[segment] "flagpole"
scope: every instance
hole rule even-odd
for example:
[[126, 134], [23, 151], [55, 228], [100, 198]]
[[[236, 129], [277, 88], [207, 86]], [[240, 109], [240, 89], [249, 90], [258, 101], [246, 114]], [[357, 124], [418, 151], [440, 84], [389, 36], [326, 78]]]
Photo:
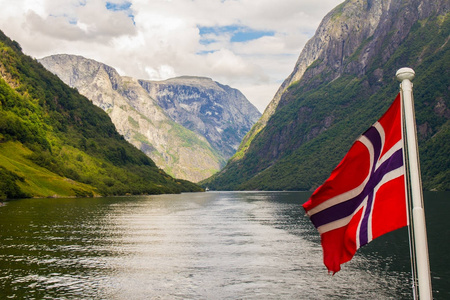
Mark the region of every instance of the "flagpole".
[[396, 77], [401, 83], [401, 87], [404, 109], [406, 129], [407, 159], [409, 166], [410, 190], [410, 194], [412, 205], [412, 225], [413, 239], [416, 256], [417, 273], [419, 296], [421, 300], [432, 299], [432, 292], [427, 240], [425, 218], [423, 203], [422, 188], [420, 173], [415, 121], [412, 91], [413, 86], [411, 82], [415, 74], [413, 70], [409, 68], [401, 68], [396, 73]]

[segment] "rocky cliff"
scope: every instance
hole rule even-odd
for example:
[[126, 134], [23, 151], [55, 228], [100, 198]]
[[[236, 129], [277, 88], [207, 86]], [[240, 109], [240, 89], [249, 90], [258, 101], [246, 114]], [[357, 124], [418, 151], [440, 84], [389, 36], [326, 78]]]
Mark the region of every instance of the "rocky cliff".
[[115, 69], [96, 61], [73, 55], [54, 55], [39, 60], [46, 68], [58, 76], [68, 85], [75, 88], [94, 103], [108, 113], [120, 134], [128, 141], [148, 155], [157, 165], [168, 173], [177, 178], [185, 179], [196, 182], [214, 174], [223, 166], [224, 158], [217, 154], [204, 137], [199, 134], [187, 129], [173, 121], [157, 103], [149, 95], [134, 78], [120, 76]]
[[360, 76], [371, 74], [381, 81], [383, 77], [383, 67], [376, 70], [369, 70], [374, 57], [381, 55], [382, 64], [387, 61], [410, 32], [411, 26], [419, 20], [424, 20], [433, 15], [445, 15], [449, 8], [449, 1], [411, 1], [389, 0], [348, 0], [338, 6], [325, 16], [312, 38], [307, 42], [298, 59], [291, 74], [284, 81], [267, 107], [263, 115], [244, 139], [242, 145], [243, 152], [248, 146], [248, 141], [253, 139], [258, 132], [266, 126], [267, 122], [277, 109], [282, 96], [290, 85], [302, 81], [303, 85], [309, 85], [308, 89], [316, 88], [320, 83], [330, 82], [344, 74], [353, 74]]
[[449, 52], [450, 20], [449, 16], [450, 4], [448, 0], [427, 1], [413, 0], [347, 0], [335, 8], [323, 19], [314, 36], [305, 46], [301, 53], [292, 73], [283, 83], [261, 118], [244, 139], [237, 153], [221, 172], [204, 183], [210, 187], [218, 189], [265, 189], [274, 190], [285, 189], [306, 190], [313, 189], [321, 183], [346, 152], [354, 139], [374, 122], [388, 106], [398, 91], [398, 84], [394, 78], [396, 70], [404, 66], [412, 67], [416, 72], [415, 84], [416, 117], [422, 154], [421, 159], [425, 189], [450, 189], [449, 175], [450, 159], [449, 134], [450, 102], [449, 98], [450, 63]]
[[204, 136], [217, 152], [219, 152], [224, 158], [229, 159], [236, 151], [242, 139], [245, 135], [257, 121], [261, 115], [257, 109], [250, 103], [240, 91], [214, 81], [208, 78], [184, 76], [163, 81], [149, 81], [139, 80], [141, 84], [173, 120], [187, 128]]

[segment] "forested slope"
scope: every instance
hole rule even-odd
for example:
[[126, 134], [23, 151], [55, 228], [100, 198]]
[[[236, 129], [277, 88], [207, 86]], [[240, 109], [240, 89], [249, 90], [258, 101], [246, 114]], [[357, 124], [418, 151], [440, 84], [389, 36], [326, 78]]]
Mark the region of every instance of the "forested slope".
[[187, 181], [174, 179], [155, 166], [152, 160], [128, 143], [117, 132], [108, 115], [44, 68], [35, 60], [23, 54], [19, 45], [0, 32], [0, 178], [0, 198], [64, 196], [78, 196], [140, 194], [175, 193], [201, 190], [198, 186]]
[[450, 29], [449, 1], [420, 2], [415, 0], [403, 1], [354, 1], [348, 0], [336, 8], [324, 19], [315, 36], [305, 47], [293, 72], [280, 89], [279, 93], [264, 114], [261, 120], [245, 138], [238, 152], [221, 172], [202, 183], [211, 189], [240, 190], [312, 190], [322, 183], [344, 155], [355, 139], [379, 118], [394, 99], [399, 90], [399, 83], [395, 79], [395, 73], [399, 68], [410, 67], [415, 70], [414, 91], [423, 185], [426, 190], [450, 190], [450, 47], [449, 43]]

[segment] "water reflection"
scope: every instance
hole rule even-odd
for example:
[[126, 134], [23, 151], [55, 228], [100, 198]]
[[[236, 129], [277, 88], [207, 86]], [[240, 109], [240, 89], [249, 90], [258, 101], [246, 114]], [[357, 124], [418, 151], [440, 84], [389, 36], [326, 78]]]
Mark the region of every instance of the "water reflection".
[[[394, 299], [411, 299], [407, 238], [402, 229], [373, 242], [362, 249], [335, 277], [328, 276], [323, 265], [319, 237], [299, 205], [308, 199], [309, 193], [233, 192], [210, 192], [192, 194], [90, 199], [33, 199], [9, 202], [0, 209], [0, 297], [15, 299], [212, 299]], [[439, 296], [448, 295], [448, 289], [439, 287]]]

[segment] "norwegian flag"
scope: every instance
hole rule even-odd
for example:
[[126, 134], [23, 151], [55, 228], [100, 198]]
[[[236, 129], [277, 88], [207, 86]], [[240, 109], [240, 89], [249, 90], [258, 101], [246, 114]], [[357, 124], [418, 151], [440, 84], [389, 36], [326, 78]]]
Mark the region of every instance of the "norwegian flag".
[[391, 106], [381, 118], [355, 141], [350, 150], [324, 183], [315, 191], [307, 202], [303, 204], [306, 213], [320, 233], [325, 265], [330, 272], [335, 273], [341, 269], [340, 265], [352, 259], [357, 249], [383, 234], [408, 225], [407, 206], [405, 193], [405, 174], [404, 167], [401, 110], [401, 99], [399, 94]]

